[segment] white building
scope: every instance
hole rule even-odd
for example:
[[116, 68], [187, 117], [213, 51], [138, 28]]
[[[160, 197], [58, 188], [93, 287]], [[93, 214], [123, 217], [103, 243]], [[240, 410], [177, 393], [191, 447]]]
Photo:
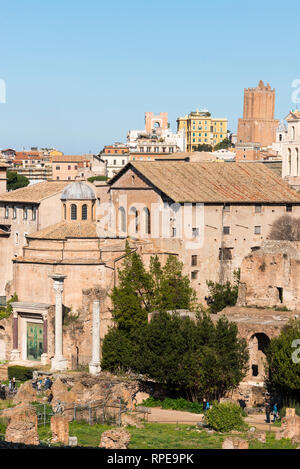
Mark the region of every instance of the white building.
[[296, 110], [290, 112], [286, 119], [287, 125], [287, 129], [286, 133], [281, 126], [282, 132], [278, 132], [278, 142], [281, 146], [282, 158], [282, 177], [293, 187], [298, 190], [300, 190], [300, 159], [299, 161], [300, 154], [300, 111]]

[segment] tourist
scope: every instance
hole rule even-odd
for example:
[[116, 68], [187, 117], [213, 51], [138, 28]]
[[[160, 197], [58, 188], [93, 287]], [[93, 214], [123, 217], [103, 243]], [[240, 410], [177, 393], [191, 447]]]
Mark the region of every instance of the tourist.
[[49, 394], [47, 402], [50, 404], [53, 399], [53, 395], [51, 391], [50, 394]]
[[210, 404], [208, 400], [206, 403], [205, 409], [207, 412], [210, 408]]
[[13, 377], [12, 382], [12, 391], [14, 392], [16, 389], [16, 382], [15, 377]]
[[50, 389], [52, 385], [52, 382], [50, 378], [48, 377], [46, 377], [45, 380], [44, 385], [45, 389]]
[[276, 419], [278, 419], [279, 418], [278, 413], [278, 407], [276, 402], [273, 407], [273, 416], [274, 418], [273, 423], [275, 423]]
[[270, 403], [267, 403], [265, 408], [266, 416], [266, 423], [270, 423], [270, 420], [271, 408], [269, 404]]
[[13, 382], [11, 378], [9, 381], [9, 392], [12, 392], [13, 390]]

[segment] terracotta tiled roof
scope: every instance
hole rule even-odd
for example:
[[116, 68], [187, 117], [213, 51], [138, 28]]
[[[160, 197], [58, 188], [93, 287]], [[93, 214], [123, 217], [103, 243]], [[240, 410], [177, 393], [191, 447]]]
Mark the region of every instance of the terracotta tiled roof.
[[232, 202], [265, 203], [288, 203], [295, 202], [300, 203], [300, 195], [292, 189], [277, 175], [263, 164], [257, 163], [229, 163], [209, 162], [152, 162], [131, 162], [109, 181], [110, 185], [115, 183], [120, 176], [130, 167], [134, 168], [151, 182], [155, 186], [168, 196], [175, 202], [234, 203]]
[[48, 181], [35, 184], [22, 188], [12, 191], [4, 193], [0, 195], [0, 202], [18, 202], [39, 203], [44, 199], [57, 193], [61, 192], [71, 181], [59, 182], [51, 182]]
[[86, 156], [80, 155], [59, 155], [57, 156], [53, 156], [52, 158], [52, 162], [58, 163], [59, 162], [63, 163], [64, 162], [80, 162], [89, 161], [89, 160]]
[[28, 238], [33, 239], [49, 239], [58, 240], [70, 238], [98, 238], [96, 227], [96, 222], [66, 221], [61, 221], [61, 222], [29, 235], [28, 234]]

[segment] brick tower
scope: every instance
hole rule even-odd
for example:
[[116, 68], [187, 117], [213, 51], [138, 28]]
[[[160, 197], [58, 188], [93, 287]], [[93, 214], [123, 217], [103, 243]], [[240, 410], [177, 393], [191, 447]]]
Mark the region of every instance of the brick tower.
[[259, 150], [272, 145], [276, 138], [276, 129], [280, 121], [274, 119], [275, 101], [275, 89], [271, 89], [269, 84], [265, 85], [261, 79], [256, 88], [249, 88], [244, 90], [244, 99], [243, 118], [238, 120], [237, 146], [236, 157], [237, 160], [246, 159], [259, 159]]

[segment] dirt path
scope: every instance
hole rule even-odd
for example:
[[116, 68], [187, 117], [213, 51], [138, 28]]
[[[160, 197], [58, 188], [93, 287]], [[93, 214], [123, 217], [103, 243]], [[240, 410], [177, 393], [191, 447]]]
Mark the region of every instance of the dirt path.
[[[157, 408], [151, 408], [151, 412], [148, 416], [148, 422], [183, 424], [189, 424], [196, 425], [197, 422], [202, 422], [204, 415], [181, 411], [171, 410], [167, 410], [156, 407]], [[265, 414], [256, 414], [245, 418], [246, 423], [250, 426], [255, 426], [259, 430], [278, 432], [281, 428], [265, 423]]]
[[174, 423], [191, 424], [195, 425], [196, 423], [201, 421], [203, 417], [203, 414], [197, 414], [188, 412], [171, 410], [167, 410], [155, 407], [156, 408], [151, 408], [151, 412], [148, 416], [148, 422], [169, 423]]

